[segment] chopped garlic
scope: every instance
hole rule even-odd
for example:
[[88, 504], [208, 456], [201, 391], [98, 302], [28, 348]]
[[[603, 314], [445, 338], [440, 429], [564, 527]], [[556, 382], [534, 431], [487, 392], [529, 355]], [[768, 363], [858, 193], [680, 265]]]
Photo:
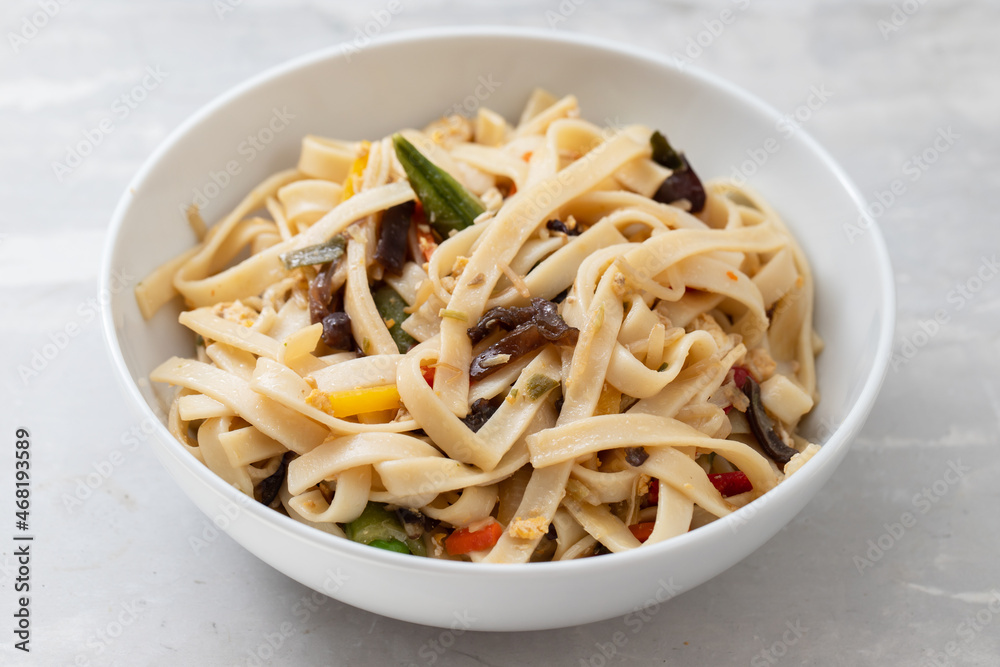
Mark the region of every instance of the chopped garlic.
[[767, 380], [774, 375], [777, 368], [777, 364], [766, 349], [762, 348], [753, 348], [746, 353], [745, 365], [752, 375], [760, 382]]
[[508, 526], [508, 530], [513, 537], [524, 539], [535, 539], [547, 534], [549, 526], [548, 520], [543, 516], [535, 516], [537, 517], [527, 518], [515, 517]]
[[511, 354], [498, 354], [480, 361], [480, 365], [485, 368], [502, 365], [508, 363], [511, 358]]

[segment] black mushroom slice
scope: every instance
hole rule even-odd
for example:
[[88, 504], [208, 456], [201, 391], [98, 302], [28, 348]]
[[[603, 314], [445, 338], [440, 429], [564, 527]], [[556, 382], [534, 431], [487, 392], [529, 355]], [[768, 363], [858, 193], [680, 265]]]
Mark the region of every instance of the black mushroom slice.
[[277, 497], [280, 489], [285, 479], [288, 465], [294, 455], [294, 452], [286, 452], [282, 458], [276, 471], [271, 475], [261, 481], [259, 488], [261, 498], [260, 502], [265, 505], [270, 506]]
[[470, 407], [468, 414], [462, 420], [468, 428], [474, 432], [478, 432], [489, 420], [498, 409], [499, 405], [494, 405], [487, 399], [479, 398]]
[[640, 466], [648, 459], [649, 455], [645, 448], [640, 446], [641, 447], [629, 447], [625, 448], [625, 458], [628, 464], [635, 467]]
[[748, 374], [741, 389], [750, 401], [746, 413], [751, 430], [764, 452], [778, 464], [785, 465], [798, 451], [786, 445], [777, 433], [774, 427], [774, 423], [766, 412], [761, 400], [759, 384]]
[[422, 536], [424, 532], [431, 530], [439, 524], [440, 522], [427, 516], [416, 509], [404, 507], [398, 507], [395, 511], [396, 516], [407, 535], [411, 539], [418, 539]]
[[682, 199], [689, 201], [691, 205], [691, 213], [697, 213], [703, 210], [706, 202], [706, 192], [699, 178], [683, 154], [675, 151], [670, 145], [665, 136], [658, 132], [654, 132], [650, 139], [653, 160], [659, 164], [672, 170], [672, 174], [664, 180], [652, 197], [656, 201], [667, 205]]
[[569, 236], [579, 235], [580, 233], [579, 227], [575, 227], [571, 229], [562, 221], [558, 219], [549, 219], [546, 224], [546, 228], [551, 231], [564, 233]]
[[311, 324], [321, 322], [330, 313], [334, 295], [333, 284], [333, 274], [337, 267], [336, 261], [324, 265], [319, 269], [316, 276], [309, 283], [308, 300]]
[[661, 203], [669, 204], [682, 199], [688, 200], [691, 205], [691, 213], [697, 213], [703, 210], [706, 202], [706, 194], [703, 186], [699, 178], [693, 170], [688, 167], [686, 170], [676, 171], [663, 182], [653, 196], [654, 200]]
[[351, 329], [350, 318], [347, 313], [340, 310], [340, 297], [333, 292], [333, 274], [337, 269], [338, 261], [333, 261], [321, 267], [316, 276], [309, 282], [308, 299], [311, 324], [322, 322], [323, 330], [321, 337], [322, 341], [332, 349], [345, 350], [355, 349]]
[[495, 307], [486, 312], [480, 319], [477, 325], [468, 329], [467, 333], [473, 346], [490, 335], [497, 327], [509, 331], [531, 320], [537, 310], [532, 306], [524, 307]]
[[337, 350], [351, 350], [355, 347], [352, 334], [350, 316], [345, 312], [340, 311], [327, 314], [322, 320], [323, 328], [321, 338], [324, 343], [331, 348]]
[[550, 301], [538, 297], [531, 299], [531, 306], [519, 308], [494, 308], [487, 312], [475, 327], [469, 329], [469, 336], [474, 344], [482, 339], [496, 326], [511, 332], [483, 351], [473, 360], [470, 370], [470, 379], [475, 380], [482, 379], [506, 364], [550, 343], [573, 346], [578, 342], [579, 330], [568, 325], [558, 313], [558, 305]]
[[530, 562], [546, 562], [551, 561], [558, 546], [557, 540], [558, 534], [554, 524], [550, 523], [548, 531], [544, 537], [538, 543], [530, 558]]
[[410, 224], [416, 207], [415, 202], [411, 200], [387, 209], [382, 216], [379, 235], [374, 255], [374, 259], [380, 263], [387, 272], [400, 276], [405, 262]]

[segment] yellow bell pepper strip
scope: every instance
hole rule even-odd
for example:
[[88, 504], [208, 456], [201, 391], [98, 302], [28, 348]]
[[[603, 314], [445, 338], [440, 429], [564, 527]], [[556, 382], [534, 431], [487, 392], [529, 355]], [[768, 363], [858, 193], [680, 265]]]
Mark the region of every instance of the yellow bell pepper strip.
[[400, 407], [400, 396], [397, 389], [394, 385], [380, 386], [334, 392], [329, 394], [329, 402], [335, 418], [344, 418], [365, 413], [396, 409]]
[[355, 182], [360, 180], [367, 165], [370, 149], [370, 142], [366, 141], [362, 141], [360, 145], [361, 153], [353, 162], [343, 186], [342, 197], [341, 202], [346, 201], [356, 193]]

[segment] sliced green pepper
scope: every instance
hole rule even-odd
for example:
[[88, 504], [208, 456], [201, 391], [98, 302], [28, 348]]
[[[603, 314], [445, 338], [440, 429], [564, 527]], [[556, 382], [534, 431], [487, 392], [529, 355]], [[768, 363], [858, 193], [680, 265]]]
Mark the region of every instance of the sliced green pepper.
[[409, 316], [404, 309], [408, 306], [400, 296], [390, 285], [384, 285], [373, 292], [373, 300], [378, 311], [383, 320], [387, 325], [391, 336], [401, 354], [405, 353], [416, 344], [416, 340], [401, 328], [401, 324]]
[[383, 504], [373, 502], [369, 502], [363, 512], [358, 518], [346, 525], [345, 531], [349, 539], [371, 546], [401, 553], [407, 553], [420, 556], [426, 556], [426, 548], [422, 540], [409, 538], [395, 514], [387, 510]]
[[674, 150], [664, 135], [658, 131], [654, 131], [650, 139], [650, 143], [652, 151], [652, 158], [656, 163], [673, 170], [678, 170], [684, 168], [685, 164], [684, 158]]
[[370, 544], [374, 541], [395, 539], [402, 542], [406, 540], [407, 536], [396, 516], [387, 510], [383, 504], [374, 502], [369, 502], [360, 516], [346, 526], [346, 534], [349, 539], [366, 544]]
[[537, 400], [559, 385], [559, 382], [552, 378], [541, 374], [536, 374], [529, 378], [525, 387], [527, 397], [532, 401]]
[[404, 542], [412, 555], [421, 556], [426, 556], [426, 548], [423, 540], [419, 538], [413, 539], [408, 538]]
[[321, 264], [338, 260], [344, 255], [346, 244], [345, 238], [340, 234], [323, 243], [308, 246], [282, 254], [280, 258], [286, 269], [290, 270], [308, 265]]
[[391, 538], [387, 540], [377, 539], [369, 543], [370, 546], [400, 553], [410, 554], [411, 552], [405, 543], [395, 538]]
[[395, 151], [406, 173], [411, 186], [420, 201], [428, 221], [435, 231], [446, 239], [451, 231], [459, 231], [473, 224], [474, 219], [484, 212], [485, 208], [481, 201], [467, 190], [449, 174], [435, 165], [407, 140], [401, 134], [394, 134], [393, 139]]

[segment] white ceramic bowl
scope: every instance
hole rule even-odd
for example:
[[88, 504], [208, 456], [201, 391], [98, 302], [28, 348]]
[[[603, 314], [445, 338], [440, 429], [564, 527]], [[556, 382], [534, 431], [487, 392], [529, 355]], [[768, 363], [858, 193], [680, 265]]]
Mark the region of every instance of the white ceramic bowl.
[[[131, 404], [140, 415], [155, 422], [156, 454], [191, 499], [234, 539], [265, 562], [302, 583], [352, 605], [399, 619], [444, 627], [463, 622], [482, 630], [528, 630], [569, 626], [621, 615], [685, 591], [724, 571], [762, 545], [803, 508], [840, 463], [873, 404], [889, 360], [894, 316], [894, 297], [889, 260], [878, 228], [862, 213], [863, 201], [832, 158], [802, 131], [786, 137], [778, 113], [738, 87], [705, 73], [679, 69], [663, 57], [595, 39], [513, 29], [470, 28], [397, 34], [364, 47], [334, 47], [265, 72], [210, 103], [173, 133], [139, 171], [114, 214], [102, 274], [104, 292], [113, 296], [102, 314], [111, 356]], [[689, 157], [702, 177], [730, 176], [745, 163], [750, 181], [783, 215], [811, 259], [817, 286], [815, 325], [827, 344], [817, 363], [822, 400], [806, 424], [806, 431], [825, 446], [803, 470], [757, 501], [726, 518], [662, 544], [625, 553], [568, 562], [507, 566], [450, 562], [406, 556], [364, 546], [311, 529], [242, 496], [185, 452], [164, 427], [163, 390], [147, 381], [149, 371], [172, 354], [191, 356], [192, 336], [176, 322], [177, 306], [165, 308], [149, 323], [142, 319], [130, 289], [116, 291], [113, 273], [141, 277], [196, 242], [180, 211], [200, 193], [205, 199], [204, 218], [215, 221], [267, 174], [295, 165], [301, 137], [308, 133], [351, 139], [380, 137], [402, 126], [419, 126], [450, 110], [484, 104], [513, 120], [534, 86], [578, 95], [585, 117], [601, 124], [639, 122], [662, 129]], [[754, 169], [750, 160], [770, 139], [780, 148]], [[852, 238], [845, 224], [862, 233]]]

